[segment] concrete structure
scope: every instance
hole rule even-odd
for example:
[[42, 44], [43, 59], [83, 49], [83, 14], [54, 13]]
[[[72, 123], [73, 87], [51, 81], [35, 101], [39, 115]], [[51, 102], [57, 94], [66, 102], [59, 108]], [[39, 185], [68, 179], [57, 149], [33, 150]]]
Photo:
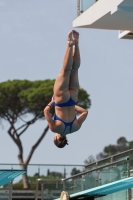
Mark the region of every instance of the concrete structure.
[[78, 12], [76, 12], [80, 15], [73, 21], [73, 27], [86, 28], [104, 29], [111, 30], [118, 30], [127, 31], [122, 33], [124, 34], [119, 33], [119, 38], [121, 38], [126, 35], [130, 35], [130, 37], [126, 37], [132, 39], [133, 37], [133, 0], [88, 0], [88, 4], [86, 0], [78, 0], [78, 6], [77, 4]]

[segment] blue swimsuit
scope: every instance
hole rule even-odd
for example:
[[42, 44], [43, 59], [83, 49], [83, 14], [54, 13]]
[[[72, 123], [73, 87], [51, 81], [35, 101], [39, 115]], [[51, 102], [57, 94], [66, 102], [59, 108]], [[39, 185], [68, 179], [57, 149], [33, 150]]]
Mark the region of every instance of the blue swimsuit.
[[72, 106], [76, 105], [76, 102], [74, 101], [70, 98], [67, 102], [58, 104], [59, 103], [54, 103], [54, 106], [64, 107], [67, 106]]
[[[65, 128], [62, 134], [65, 132], [67, 127], [70, 126], [70, 134], [72, 130], [73, 121], [74, 122], [76, 118], [76, 115], [75, 118], [70, 122], [65, 122], [62, 120], [55, 114], [54, 116], [54, 120], [58, 120], [64, 123], [65, 127]], [[74, 101], [70, 98], [67, 102], [59, 104], [58, 103], [54, 103], [54, 106], [65, 107], [69, 106], [73, 106], [76, 105], [76, 102]]]

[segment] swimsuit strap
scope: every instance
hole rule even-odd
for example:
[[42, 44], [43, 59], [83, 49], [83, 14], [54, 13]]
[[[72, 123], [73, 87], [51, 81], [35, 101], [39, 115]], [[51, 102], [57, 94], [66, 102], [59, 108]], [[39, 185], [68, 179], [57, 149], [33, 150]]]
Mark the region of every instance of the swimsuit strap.
[[56, 114], [55, 112], [54, 119], [54, 120], [58, 120], [63, 122], [64, 124], [64, 121], [59, 118]]
[[63, 133], [62, 134], [65, 132], [67, 127], [70, 126], [70, 134], [72, 131], [72, 127], [74, 120], [75, 122], [76, 116], [75, 117], [71, 122], [66, 122], [62, 120], [55, 114], [54, 116], [54, 120], [58, 120], [64, 123], [65, 127]]
[[70, 130], [70, 134], [72, 131], [72, 127], [74, 120], [75, 122], [76, 116], [75, 114], [75, 117], [71, 123]]
[[65, 132], [67, 127], [70, 126], [70, 134], [72, 131], [72, 127], [74, 120], [75, 122], [76, 117], [75, 115], [75, 119], [74, 117], [73, 121], [69, 122], [63, 122], [65, 121], [61, 120], [65, 125], [65, 128], [62, 134]]

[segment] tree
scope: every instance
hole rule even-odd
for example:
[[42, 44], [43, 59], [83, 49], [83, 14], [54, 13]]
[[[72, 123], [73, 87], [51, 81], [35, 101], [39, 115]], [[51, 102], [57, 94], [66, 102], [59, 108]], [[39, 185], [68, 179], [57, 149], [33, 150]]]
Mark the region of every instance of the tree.
[[[51, 172], [51, 174], [46, 176], [44, 175], [40, 175], [37, 173], [36, 173], [32, 176], [28, 176], [28, 179], [30, 183], [30, 189], [35, 190], [36, 188], [36, 180], [39, 179], [40, 179], [40, 184], [38, 186], [40, 189], [40, 191], [42, 186], [41, 183], [41, 178], [43, 183], [43, 180], [45, 184], [45, 188], [50, 189], [48, 190], [52, 190], [54, 186], [55, 188], [56, 186], [56, 188], [61, 186], [62, 188], [62, 184], [60, 184], [62, 177], [63, 179], [63, 174], [59, 172], [54, 171], [56, 172]], [[23, 186], [22, 180], [19, 180], [19, 181], [13, 184], [13, 189], [18, 190], [22, 189], [22, 184]]]
[[59, 172], [53, 171], [51, 173], [49, 168], [47, 171], [47, 177], [59, 178], [63, 178], [63, 174]]
[[73, 168], [71, 172], [71, 176], [81, 173], [81, 171], [76, 168]]
[[63, 174], [59, 172], [53, 171], [54, 172], [49, 172], [49, 175], [48, 176], [55, 178], [61, 178], [59, 179], [63, 178]]
[[[104, 147], [103, 152], [100, 152], [98, 155], [97, 153], [96, 160], [93, 155], [91, 155], [84, 161], [85, 165], [87, 165], [97, 161], [113, 155], [129, 150], [133, 148], [133, 141], [126, 141], [128, 140], [124, 137], [119, 137], [116, 143], [117, 144], [109, 144], [109, 145]], [[133, 156], [130, 156], [130, 161], [133, 162]]]
[[88, 157], [89, 158], [85, 160], [84, 163], [86, 165], [88, 165], [96, 161], [93, 155], [91, 155]]
[[124, 137], [120, 137], [117, 141], [117, 144], [113, 145], [110, 144], [110, 145], [104, 147], [103, 152], [102, 152], [97, 155], [97, 159], [99, 160], [113, 155], [116, 154], [120, 153], [124, 151], [126, 151], [132, 148], [133, 148], [133, 141], [126, 141], [128, 140]]
[[[54, 80], [47, 79], [47, 80], [38, 81], [18, 80], [9, 81], [0, 83], [0, 119], [2, 119], [6, 120], [9, 124], [9, 128], [7, 132], [18, 148], [18, 159], [21, 169], [27, 169], [27, 167], [36, 148], [37, 148], [49, 129], [48, 125], [46, 126], [42, 132], [42, 133], [34, 145], [32, 146], [30, 151], [26, 159], [24, 161], [23, 154], [23, 147], [21, 139], [22, 134], [29, 128], [29, 126], [33, 124], [37, 121], [41, 119], [45, 119], [43, 112], [43, 111], [46, 106], [50, 101], [53, 94], [53, 90]], [[79, 92], [78, 100], [77, 104], [85, 108], [89, 108], [91, 104], [88, 93], [83, 89], [80, 89]], [[28, 188], [29, 186], [27, 174], [23, 174], [23, 182], [24, 188]], [[30, 116], [30, 121], [25, 119], [26, 115]], [[51, 113], [54, 114], [54, 108]], [[18, 125], [18, 120], [19, 122], [19, 128]]]

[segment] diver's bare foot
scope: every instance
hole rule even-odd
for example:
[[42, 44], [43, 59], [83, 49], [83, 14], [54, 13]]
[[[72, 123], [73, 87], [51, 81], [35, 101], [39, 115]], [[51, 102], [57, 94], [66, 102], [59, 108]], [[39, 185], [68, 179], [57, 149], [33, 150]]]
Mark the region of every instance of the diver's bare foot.
[[72, 29], [68, 34], [68, 38], [67, 39], [68, 41], [67, 42], [70, 47], [74, 45], [75, 45], [75, 40], [73, 39], [74, 37], [73, 38], [74, 31]]
[[78, 44], [79, 40], [79, 33], [77, 31], [73, 30], [73, 32], [72, 37], [75, 44], [76, 46]]

